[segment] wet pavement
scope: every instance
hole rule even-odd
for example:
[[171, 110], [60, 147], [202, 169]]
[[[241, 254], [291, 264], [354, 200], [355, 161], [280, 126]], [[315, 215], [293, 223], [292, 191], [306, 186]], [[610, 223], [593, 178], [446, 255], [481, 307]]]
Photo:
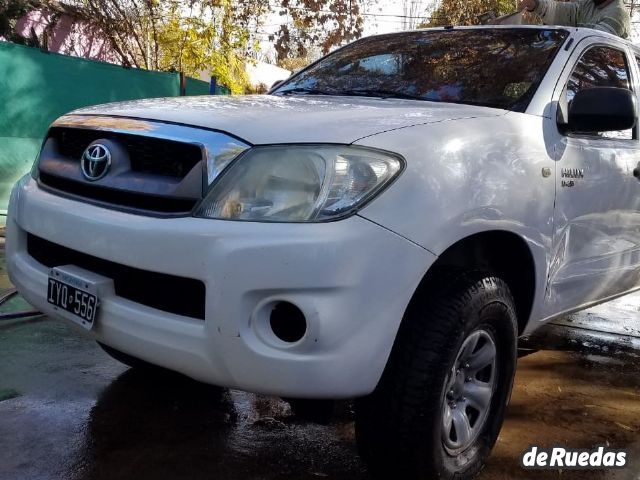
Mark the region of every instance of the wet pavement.
[[[0, 322], [0, 480], [171, 479], [366, 479], [366, 472], [357, 455], [354, 438], [352, 406], [341, 402], [332, 423], [326, 426], [306, 423], [292, 416], [287, 404], [278, 399], [205, 386], [177, 375], [161, 375], [129, 370], [107, 356], [92, 342], [64, 324], [44, 318]], [[542, 338], [551, 347], [563, 350], [538, 352], [521, 359], [509, 413], [499, 441], [481, 479], [591, 479], [640, 480], [640, 363], [633, 348], [640, 334], [637, 330], [640, 294], [555, 322], [555, 332]], [[606, 472], [524, 471], [518, 466], [521, 453], [531, 444], [593, 448], [596, 444], [630, 449], [632, 465], [622, 470]], [[8, 287], [0, 249], [0, 292]], [[592, 327], [607, 331], [602, 342]], [[621, 317], [630, 330], [620, 326]]]

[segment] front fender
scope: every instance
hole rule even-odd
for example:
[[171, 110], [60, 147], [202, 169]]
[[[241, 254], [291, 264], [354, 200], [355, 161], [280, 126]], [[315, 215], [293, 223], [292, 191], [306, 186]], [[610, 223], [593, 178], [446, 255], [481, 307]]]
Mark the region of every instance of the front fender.
[[544, 119], [524, 114], [510, 113], [496, 118], [472, 118], [438, 124], [417, 126], [381, 134], [359, 141], [358, 144], [394, 151], [403, 156], [407, 162], [407, 169], [390, 188], [360, 212], [362, 216], [381, 225], [439, 255], [460, 240], [481, 232], [504, 231], [513, 233], [524, 239], [532, 252], [536, 273], [536, 293], [530, 319], [539, 318], [544, 297], [553, 233], [553, 217], [555, 194], [555, 176], [542, 176], [543, 167], [555, 171], [555, 164], [545, 144], [543, 132]]

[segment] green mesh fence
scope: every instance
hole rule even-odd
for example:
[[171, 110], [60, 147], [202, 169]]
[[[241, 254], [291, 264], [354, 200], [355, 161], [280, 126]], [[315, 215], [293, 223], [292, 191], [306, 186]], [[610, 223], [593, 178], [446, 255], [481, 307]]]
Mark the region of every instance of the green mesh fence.
[[186, 86], [185, 91], [187, 96], [204, 95], [209, 95], [209, 83], [199, 80], [188, 77], [186, 79]]

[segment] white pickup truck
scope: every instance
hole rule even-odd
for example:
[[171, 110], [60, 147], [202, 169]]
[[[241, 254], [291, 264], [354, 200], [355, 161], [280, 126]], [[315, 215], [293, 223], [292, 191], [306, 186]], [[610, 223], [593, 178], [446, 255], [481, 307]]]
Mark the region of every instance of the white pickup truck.
[[552, 318], [629, 293], [640, 286], [640, 170], [636, 98], [640, 87], [639, 51], [629, 43], [595, 30], [546, 27], [482, 27], [424, 30], [365, 38], [332, 53], [261, 96], [160, 99], [97, 106], [73, 112], [53, 122], [32, 173], [19, 181], [12, 192], [7, 227], [8, 273], [21, 294], [41, 311], [76, 324], [114, 356], [131, 365], [155, 364], [208, 383], [291, 398], [299, 410], [323, 399], [356, 398], [356, 439], [373, 475], [385, 478], [474, 478], [498, 437], [516, 370], [518, 337]]

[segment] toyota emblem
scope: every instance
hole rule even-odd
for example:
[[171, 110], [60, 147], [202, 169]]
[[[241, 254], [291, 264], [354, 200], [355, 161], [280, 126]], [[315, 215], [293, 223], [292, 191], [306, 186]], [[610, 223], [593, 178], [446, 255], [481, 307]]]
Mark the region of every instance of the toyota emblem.
[[108, 148], [101, 144], [91, 144], [84, 152], [81, 161], [81, 170], [86, 179], [93, 181], [98, 180], [106, 175], [111, 165], [111, 154]]

